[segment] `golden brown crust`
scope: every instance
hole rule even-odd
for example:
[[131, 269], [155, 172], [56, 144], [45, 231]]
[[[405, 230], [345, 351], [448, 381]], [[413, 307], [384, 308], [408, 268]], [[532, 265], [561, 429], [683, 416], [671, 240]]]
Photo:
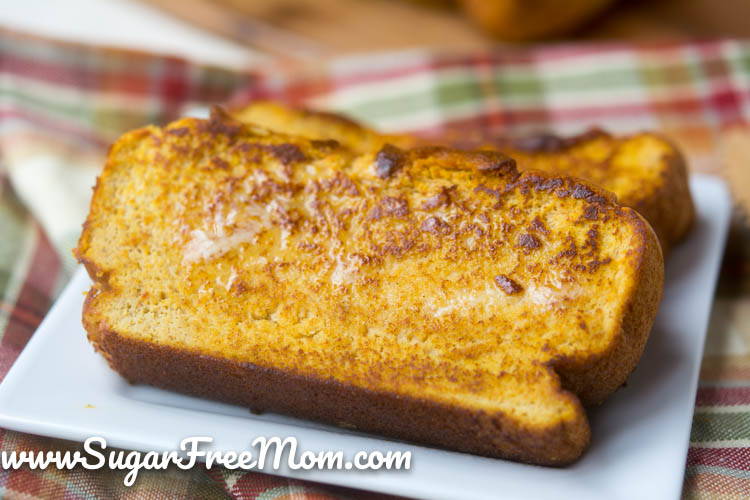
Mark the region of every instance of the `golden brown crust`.
[[[637, 210], [650, 223], [660, 242], [664, 256], [668, 255], [674, 245], [678, 243], [689, 233], [695, 222], [695, 209], [689, 186], [687, 166], [684, 157], [676, 146], [672, 146], [672, 153], [664, 158], [666, 166], [661, 173], [661, 183], [658, 189], [654, 190], [649, 196], [638, 198], [633, 196], [620, 202]], [[668, 139], [662, 138], [665, 142], [669, 143]]]
[[[563, 174], [572, 175], [596, 183], [598, 176], [601, 186], [614, 190], [620, 204], [637, 210], [651, 225], [661, 245], [664, 256], [689, 233], [695, 218], [694, 206], [688, 183], [688, 173], [684, 157], [676, 146], [667, 139], [655, 133], [643, 133], [630, 136], [616, 137], [599, 129], [593, 129], [583, 133], [565, 137], [548, 133], [535, 134], [515, 139], [503, 137], [485, 138], [445, 138], [446, 142], [462, 149], [489, 148], [501, 150], [516, 158], [520, 168], [541, 168], [543, 162], [551, 160], [550, 165], [545, 171], [557, 171]], [[623, 145], [642, 138], [648, 138], [660, 142], [665, 151], [660, 157], [656, 172], [658, 176], [653, 179], [640, 179], [641, 173], [637, 171], [627, 174], [615, 173], [611, 157], [598, 165], [592, 163], [591, 174], [582, 168], [581, 154], [576, 152], [599, 140], [620, 145], [614, 147], [614, 152]], [[621, 182], [616, 176], [631, 176], [627, 183]], [[615, 185], [624, 186], [618, 189]]]
[[599, 405], [625, 383], [626, 379], [638, 363], [646, 344], [662, 297], [664, 273], [663, 256], [654, 231], [633, 211], [629, 213], [642, 224], [638, 236], [641, 240], [637, 247], [637, 253], [634, 257], [638, 263], [639, 279], [634, 285], [634, 289], [621, 320], [621, 333], [609, 350], [595, 359], [583, 359], [572, 357], [560, 357], [550, 363], [560, 377], [564, 387], [577, 395], [585, 406]]
[[[665, 144], [667, 152], [662, 155], [658, 179], [641, 189], [637, 185], [621, 190], [617, 193], [619, 202], [638, 211], [651, 225], [662, 247], [663, 256], [667, 256], [672, 247], [685, 237], [693, 226], [695, 218], [694, 204], [689, 188], [687, 167], [684, 157], [677, 147], [668, 139], [657, 134], [648, 133], [653, 137]], [[570, 155], [574, 148], [598, 139], [624, 142], [629, 141], [629, 137], [616, 138], [601, 129], [592, 129], [583, 133], [565, 137], [548, 133], [535, 134], [512, 140], [505, 138], [496, 138], [491, 141], [493, 146], [513, 155], [515, 151], [537, 155], [544, 154]], [[479, 147], [487, 141], [465, 140], [460, 146], [464, 148]], [[580, 177], [582, 172], [574, 172]]]
[[[600, 404], [625, 383], [628, 376], [636, 366], [643, 352], [662, 298], [664, 273], [663, 253], [655, 232], [639, 213], [626, 208], [621, 211], [637, 229], [632, 257], [639, 271], [637, 280], [629, 293], [630, 298], [621, 317], [621, 333], [608, 350], [593, 358], [589, 353], [582, 356], [560, 356], [550, 361], [549, 365], [560, 378], [564, 388], [575, 394], [586, 407]], [[548, 174], [541, 172], [528, 172], [521, 177], [525, 182], [538, 186], [548, 182]], [[602, 189], [590, 187], [591, 192], [586, 195], [592, 199], [600, 198], [613, 202], [612, 194]]]

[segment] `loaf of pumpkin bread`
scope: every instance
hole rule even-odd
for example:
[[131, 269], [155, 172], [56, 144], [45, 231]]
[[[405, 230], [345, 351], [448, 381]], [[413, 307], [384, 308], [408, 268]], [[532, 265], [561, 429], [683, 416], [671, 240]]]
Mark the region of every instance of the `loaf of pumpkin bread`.
[[589, 444], [590, 432], [584, 406], [601, 402], [623, 384], [641, 356], [659, 304], [663, 281], [662, 253], [653, 230], [635, 210], [618, 205], [609, 193], [577, 179], [539, 172], [518, 172], [512, 159], [498, 152], [463, 152], [442, 148], [381, 148], [379, 152], [357, 153], [332, 141], [289, 136], [239, 122], [217, 109], [208, 120], [182, 119], [163, 128], [151, 126], [125, 134], [112, 147], [96, 188], [76, 253], [94, 282], [84, 304], [83, 322], [91, 342], [117, 372], [129, 381], [243, 405], [255, 411], [276, 412], [454, 450], [547, 465], [563, 465], [578, 459]]

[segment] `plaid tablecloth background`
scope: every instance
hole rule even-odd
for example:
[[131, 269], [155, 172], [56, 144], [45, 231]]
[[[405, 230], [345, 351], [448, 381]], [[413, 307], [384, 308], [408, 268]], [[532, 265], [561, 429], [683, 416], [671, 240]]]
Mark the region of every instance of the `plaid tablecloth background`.
[[[163, 123], [207, 103], [270, 97], [342, 111], [386, 130], [412, 130], [427, 135], [453, 131], [520, 132], [547, 129], [570, 134], [598, 124], [618, 133], [653, 128], [672, 136], [688, 154], [692, 169], [723, 175], [733, 188], [738, 204], [715, 303], [697, 397], [683, 493], [688, 498], [749, 498], [750, 492], [750, 232], [745, 215], [750, 198], [750, 41], [722, 40], [684, 43], [544, 46], [499, 49], [489, 54], [454, 54], [413, 51], [292, 64], [279, 63], [247, 70], [205, 67], [183, 60], [151, 54], [66, 43], [0, 30], [0, 380], [4, 377], [75, 267], [71, 253], [87, 210], [90, 190], [109, 143], [126, 130], [148, 123]], [[142, 472], [134, 489], [122, 487], [122, 472], [0, 470], [0, 497], [17, 498], [203, 497], [270, 498], [334, 498], [378, 495], [282, 479], [260, 474], [197, 468], [191, 471]], [[77, 444], [0, 430], [0, 451], [66, 449]]]

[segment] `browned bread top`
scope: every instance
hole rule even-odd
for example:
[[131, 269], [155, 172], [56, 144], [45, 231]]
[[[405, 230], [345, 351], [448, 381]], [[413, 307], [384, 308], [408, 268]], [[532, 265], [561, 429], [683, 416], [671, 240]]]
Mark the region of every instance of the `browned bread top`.
[[558, 172], [584, 179], [616, 194], [619, 203], [635, 209], [651, 224], [659, 239], [665, 254], [691, 229], [695, 217], [694, 208], [689, 188], [687, 170], [682, 153], [670, 142], [656, 133], [644, 132], [627, 136], [615, 136], [600, 130], [592, 130], [582, 134], [565, 138], [550, 134], [539, 134], [514, 140], [503, 138], [468, 140], [461, 145], [466, 148], [482, 148], [503, 150], [514, 157], [522, 168]]
[[555, 0], [459, 0], [461, 5], [473, 21], [489, 33], [499, 39], [516, 41], [540, 39], [567, 32], [584, 23], [613, 3], [613, 0], [570, 0], [563, 2]]
[[[566, 138], [548, 134], [539, 134], [515, 140], [488, 135], [467, 136], [465, 132], [453, 133], [442, 138], [437, 142], [462, 149], [481, 149], [500, 150], [514, 158], [522, 170], [538, 170], [578, 177], [615, 193], [620, 203], [637, 210], [652, 226], [661, 242], [664, 254], [690, 230], [694, 220], [694, 209], [688, 185], [685, 162], [679, 150], [670, 142], [657, 134], [645, 132], [628, 136], [614, 136], [601, 131], [594, 131]], [[340, 115], [330, 113], [286, 107], [276, 102], [259, 101], [231, 111], [237, 119], [282, 132], [314, 139], [333, 139], [353, 150], [364, 153], [374, 151], [388, 143], [402, 147], [412, 147], [420, 143], [420, 139], [407, 135], [384, 135]]]
[[316, 140], [334, 140], [356, 153], [366, 153], [376, 151], [387, 143], [404, 148], [418, 146], [423, 142], [415, 137], [403, 134], [384, 134], [364, 126], [352, 119], [341, 114], [305, 108], [293, 108], [274, 101], [256, 101], [248, 105], [228, 110], [238, 120], [289, 135], [294, 135]]
[[[94, 344], [127, 378], [208, 396], [207, 379], [223, 385], [214, 394], [261, 410], [280, 411], [478, 453], [548, 464], [567, 463], [579, 457], [589, 441], [588, 423], [580, 402], [596, 404], [622, 384], [640, 357], [660, 300], [663, 275], [661, 251], [651, 228], [635, 211], [617, 205], [608, 193], [574, 179], [516, 170], [513, 160], [497, 152], [466, 153], [442, 148], [399, 149], [390, 145], [376, 153], [356, 154], [335, 144], [272, 133], [215, 113], [210, 120], [184, 119], [163, 128], [149, 127], [125, 134], [113, 147], [97, 185], [77, 253], [95, 282], [84, 310], [84, 323]], [[281, 402], [276, 391], [286, 383], [292, 391], [304, 387], [330, 411]], [[182, 359], [181, 364], [215, 374], [165, 369], [164, 359]], [[422, 416], [419, 429], [394, 415], [407, 408]], [[265, 385], [236, 390], [238, 380], [256, 381], [261, 374]]]

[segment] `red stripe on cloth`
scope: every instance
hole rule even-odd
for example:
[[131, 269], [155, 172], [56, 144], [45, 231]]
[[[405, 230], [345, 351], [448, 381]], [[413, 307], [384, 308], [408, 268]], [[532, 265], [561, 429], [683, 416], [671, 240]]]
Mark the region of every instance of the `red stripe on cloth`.
[[43, 484], [44, 480], [43, 476], [34, 473], [30, 470], [26, 468], [22, 468], [14, 471], [9, 476], [5, 488], [5, 492], [10, 497], [16, 496], [17, 498], [23, 496], [27, 498], [41, 498], [40, 494], [43, 494]]
[[137, 62], [132, 60], [132, 64], [127, 64], [123, 60], [122, 69], [106, 68], [106, 58], [95, 62], [82, 56], [81, 61], [88, 61], [89, 65], [84, 63], [73, 66], [69, 64], [60, 64], [37, 59], [26, 59], [5, 51], [0, 61], [0, 72], [13, 74], [59, 86], [63, 85], [71, 87], [81, 92], [95, 90], [107, 90], [125, 94], [133, 94], [140, 95], [145, 93], [151, 78], [146, 68], [137, 68]]
[[35, 329], [40, 323], [44, 316], [27, 309], [25, 309], [21, 304], [10, 304], [3, 301], [0, 305], [0, 311], [7, 313], [10, 321], [18, 322], [21, 325], [28, 328]]
[[696, 400], [696, 406], [725, 406], [750, 404], [750, 385], [742, 387], [703, 387], [698, 389]]
[[30, 267], [10, 316], [5, 332], [0, 341], [0, 346], [3, 350], [8, 348], [20, 351], [24, 347], [49, 308], [51, 304], [51, 294], [56, 281], [59, 276], [61, 265], [60, 259], [50, 242], [38, 227], [39, 236]]
[[[619, 105], [609, 104], [598, 106], [552, 109], [549, 114], [554, 120], [565, 121], [593, 118], [600, 119], [610, 117], [628, 115], [641, 115], [649, 117], [656, 115], [678, 114], [687, 115], [698, 113], [703, 113], [708, 109], [717, 114], [722, 125], [733, 121], [737, 115], [736, 108], [732, 103], [736, 102], [730, 93], [721, 92], [717, 94], [712, 93], [704, 97], [698, 97], [637, 103], [631, 103]], [[717, 109], [711, 103], [713, 102], [722, 103], [726, 108]]]
[[181, 111], [182, 104], [188, 99], [191, 93], [189, 88], [188, 71], [188, 66], [180, 61], [166, 60], [161, 63], [161, 71], [155, 79], [158, 97], [167, 117], [176, 117]]
[[744, 123], [742, 104], [742, 94], [739, 90], [731, 89], [725, 89], [719, 92], [715, 92], [708, 96], [707, 103], [710, 112], [720, 116], [721, 125], [738, 124]]
[[[181, 106], [188, 100], [204, 102], [226, 101], [238, 90], [254, 86], [259, 79], [257, 74], [249, 72], [222, 72], [214, 69], [225, 78], [201, 78], [202, 71], [209, 77], [212, 70], [194, 65], [186, 60], [174, 57], [159, 58], [152, 56], [143, 56], [134, 61], [127, 58], [131, 54], [110, 49], [111, 59], [103, 58], [87, 65], [72, 66], [39, 60], [27, 59], [5, 52], [0, 60], [0, 73], [12, 74], [58, 86], [66, 86], [82, 93], [113, 93], [122, 96], [154, 96], [169, 120], [175, 117], [182, 111]], [[196, 73], [199, 77], [191, 78], [191, 73]], [[156, 71], [163, 68], [162, 75]], [[84, 52], [81, 59], [86, 60]]]
[[[24, 58], [6, 51], [0, 59], [0, 72], [19, 76], [59, 86], [68, 86], [80, 92], [110, 92], [125, 96], [130, 95], [138, 96], [148, 95], [156, 89], [158, 97], [171, 101], [183, 101], [188, 97], [207, 99], [220, 96], [226, 98], [238, 85], [247, 84], [256, 76], [252, 73], [226, 72], [227, 79], [215, 78], [200, 79], [202, 84], [196, 87], [190, 96], [186, 91], [189, 71], [197, 68], [199, 73], [204, 70], [210, 73], [211, 69], [194, 65], [187, 60], [175, 57], [167, 57], [161, 58], [150, 55], [132, 59], [129, 52], [111, 49], [108, 51], [92, 52], [93, 60], [84, 52], [78, 54], [83, 62], [76, 65]], [[164, 68], [162, 76], [154, 73], [160, 66]], [[154, 82], [158, 83], [160, 88], [152, 89]]]
[[687, 467], [699, 465], [721, 467], [745, 471], [750, 471], [750, 462], [747, 457], [750, 457], [750, 448], [699, 448], [691, 447], [688, 452]]

